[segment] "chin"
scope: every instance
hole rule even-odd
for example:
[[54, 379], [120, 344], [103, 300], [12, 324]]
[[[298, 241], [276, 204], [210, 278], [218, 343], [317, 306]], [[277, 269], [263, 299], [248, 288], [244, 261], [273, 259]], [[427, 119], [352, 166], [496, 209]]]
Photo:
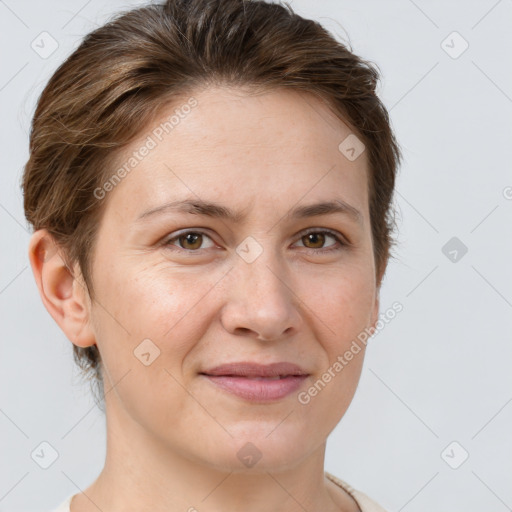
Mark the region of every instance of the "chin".
[[[277, 422], [273, 422], [270, 429], [266, 421], [263, 429], [261, 424], [252, 426], [245, 424], [237, 433], [229, 429], [234, 437], [216, 441], [211, 439], [212, 447], [208, 451], [209, 455], [208, 460], [204, 462], [220, 471], [239, 473], [260, 473], [285, 471], [295, 467], [315, 449], [312, 438], [307, 438], [305, 432], [295, 428], [285, 428]], [[321, 444], [320, 439], [317, 444]]]

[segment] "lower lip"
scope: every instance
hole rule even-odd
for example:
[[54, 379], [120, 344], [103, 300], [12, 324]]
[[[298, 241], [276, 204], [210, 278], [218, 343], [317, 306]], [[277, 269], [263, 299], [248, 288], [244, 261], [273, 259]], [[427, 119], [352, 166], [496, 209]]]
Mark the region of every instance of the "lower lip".
[[275, 380], [263, 379], [259, 380], [242, 377], [228, 376], [214, 376], [204, 375], [213, 383], [228, 392], [236, 395], [247, 400], [260, 402], [278, 400], [284, 398], [298, 389], [307, 377], [307, 375], [295, 376], [290, 376]]

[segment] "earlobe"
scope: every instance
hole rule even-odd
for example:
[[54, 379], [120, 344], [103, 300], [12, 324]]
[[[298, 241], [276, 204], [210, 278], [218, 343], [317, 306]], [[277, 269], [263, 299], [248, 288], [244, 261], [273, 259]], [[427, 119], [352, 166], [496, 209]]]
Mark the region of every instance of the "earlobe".
[[90, 319], [90, 301], [85, 286], [80, 280], [78, 265], [73, 269], [69, 268], [63, 256], [63, 249], [58, 246], [50, 233], [46, 229], [36, 231], [32, 236], [29, 245], [29, 259], [38, 289], [43, 303], [50, 314], [66, 335], [75, 345], [83, 347], [94, 345], [96, 342]]

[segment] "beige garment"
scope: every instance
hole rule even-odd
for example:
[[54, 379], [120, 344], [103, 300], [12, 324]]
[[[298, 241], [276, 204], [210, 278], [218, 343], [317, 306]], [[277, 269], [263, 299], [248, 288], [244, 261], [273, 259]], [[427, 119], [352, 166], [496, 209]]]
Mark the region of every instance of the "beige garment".
[[[386, 512], [383, 508], [376, 503], [363, 493], [357, 490], [356, 490], [347, 483], [341, 480], [327, 472], [325, 472], [326, 477], [351, 495], [357, 503], [361, 511], [362, 512]], [[51, 512], [70, 512], [70, 504], [74, 495], [71, 495], [58, 507]]]
[[355, 489], [347, 483], [331, 474], [325, 471], [325, 476], [330, 480], [342, 488], [352, 496], [357, 503], [361, 511], [362, 512], [387, 512], [382, 507], [375, 502], [365, 494]]

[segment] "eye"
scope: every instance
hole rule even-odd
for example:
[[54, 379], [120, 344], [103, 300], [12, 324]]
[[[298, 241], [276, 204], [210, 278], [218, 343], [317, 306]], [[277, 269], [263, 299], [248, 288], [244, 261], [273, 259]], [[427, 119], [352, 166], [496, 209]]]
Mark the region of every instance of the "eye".
[[[321, 229], [312, 229], [301, 233], [299, 241], [302, 242], [302, 246], [315, 253], [327, 253], [331, 251], [341, 250], [344, 246], [348, 245], [338, 233], [329, 230]], [[200, 250], [215, 247], [213, 240], [205, 232], [198, 230], [188, 230], [180, 233], [168, 239], [163, 242], [164, 247], [173, 250], [184, 250], [190, 253], [196, 252], [200, 254]], [[204, 244], [205, 240], [209, 240], [210, 244], [205, 246]], [[329, 239], [335, 241], [326, 246]]]
[[[346, 244], [338, 234], [329, 230], [320, 230], [310, 230], [302, 234], [300, 240], [303, 244], [303, 246], [315, 252], [324, 253], [332, 251], [339, 250], [345, 246]], [[325, 248], [325, 244], [328, 238], [335, 240]]]
[[[179, 248], [193, 252], [197, 252], [198, 249], [202, 249], [212, 247], [214, 246], [213, 242], [210, 237], [203, 232], [199, 231], [187, 231], [171, 238], [166, 240], [164, 243], [165, 246], [173, 246], [177, 245], [174, 242], [176, 241]], [[211, 241], [211, 245], [205, 247], [201, 247], [205, 238]]]

